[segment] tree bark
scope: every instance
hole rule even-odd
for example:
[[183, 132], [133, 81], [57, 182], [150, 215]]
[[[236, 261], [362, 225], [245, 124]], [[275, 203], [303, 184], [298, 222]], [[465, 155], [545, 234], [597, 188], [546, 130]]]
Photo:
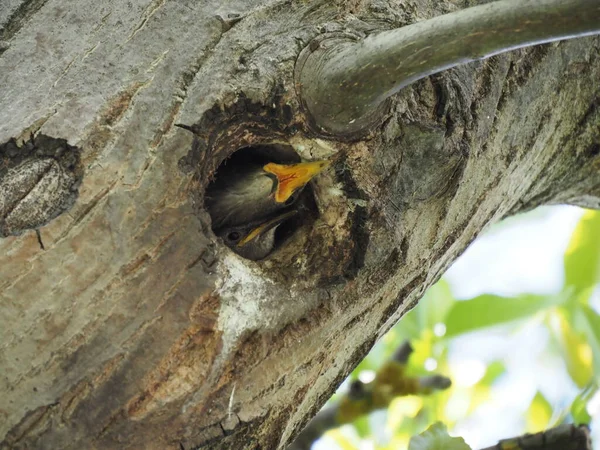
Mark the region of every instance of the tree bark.
[[[7, 228], [0, 242], [0, 447], [14, 449], [96, 448], [100, 449], [285, 448], [380, 336], [408, 311], [484, 227], [506, 216], [549, 203], [569, 203], [589, 207], [600, 207], [600, 40], [585, 38], [520, 50], [456, 68], [410, 85], [390, 100], [384, 120], [358, 141], [320, 139], [309, 127], [295, 90], [293, 68], [300, 52], [320, 33], [347, 32], [363, 36], [463, 8], [465, 1], [404, 0], [294, 1], [272, 0], [188, 1], [144, 0], [118, 1], [11, 0], [0, 7], [0, 111], [1, 177], [17, 194], [9, 214], [42, 198], [41, 182], [29, 185], [17, 173], [40, 174], [41, 180], [76, 180], [52, 184], [62, 202], [68, 190], [78, 189], [77, 201], [33, 219], [20, 212], [20, 227]], [[216, 167], [237, 149], [258, 143], [290, 144], [305, 159], [333, 157], [334, 168], [318, 178], [312, 187], [320, 217], [303, 226], [266, 261], [250, 262], [234, 254], [213, 235], [202, 194]], [[43, 250], [34, 231], [39, 228]]]

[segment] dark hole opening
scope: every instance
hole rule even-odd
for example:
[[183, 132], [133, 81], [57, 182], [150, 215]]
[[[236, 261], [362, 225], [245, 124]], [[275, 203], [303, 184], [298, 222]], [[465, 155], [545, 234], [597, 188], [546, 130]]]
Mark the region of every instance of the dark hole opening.
[[[223, 239], [224, 243], [241, 256], [255, 260], [265, 259], [284, 244], [292, 235], [302, 227], [312, 224], [319, 214], [310, 181], [300, 192], [293, 195], [284, 202], [276, 212], [261, 213], [260, 201], [254, 201], [251, 189], [245, 190], [247, 183], [239, 181], [249, 177], [248, 172], [259, 173], [269, 178], [260, 178], [275, 183], [275, 177], [259, 171], [268, 163], [291, 164], [301, 162], [301, 158], [290, 145], [275, 143], [244, 147], [238, 150], [220, 164], [206, 189], [204, 206], [211, 216], [213, 232]], [[265, 255], [257, 258], [243, 253], [237, 245], [255, 227], [290, 211], [297, 211], [297, 214], [291, 214], [275, 228], [273, 249]], [[235, 200], [234, 207], [229, 207], [230, 203], [223, 201], [224, 193], [234, 192], [239, 193], [241, 188], [242, 195], [232, 196]], [[239, 220], [234, 213], [228, 212], [239, 210]], [[267, 197], [257, 194], [258, 199]], [[235, 190], [230, 187], [235, 184]], [[273, 193], [269, 192], [272, 198]]]
[[291, 146], [283, 144], [260, 144], [252, 146], [243, 147], [235, 152], [221, 164], [216, 175], [218, 178], [219, 171], [227, 165], [237, 165], [251, 163], [256, 163], [265, 164], [272, 162], [283, 164], [293, 164], [301, 161], [300, 157]]

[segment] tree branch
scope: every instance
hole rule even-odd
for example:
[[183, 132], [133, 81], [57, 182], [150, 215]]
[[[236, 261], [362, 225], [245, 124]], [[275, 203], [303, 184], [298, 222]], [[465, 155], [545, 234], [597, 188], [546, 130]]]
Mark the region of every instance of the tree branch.
[[414, 349], [407, 340], [395, 351], [393, 356], [378, 370], [375, 379], [367, 384], [357, 380], [352, 383], [349, 391], [337, 402], [322, 409], [309, 423], [287, 450], [309, 450], [312, 444], [328, 430], [352, 422], [362, 416], [376, 410], [387, 408], [392, 400], [400, 396], [415, 395], [428, 395], [437, 390], [447, 389], [451, 383], [450, 379], [441, 375], [435, 375], [420, 377], [408, 377], [405, 373], [406, 364]]
[[582, 425], [578, 426], [570, 424], [564, 424], [537, 434], [528, 434], [515, 438], [502, 440], [496, 445], [481, 450], [515, 449], [528, 450], [591, 450], [592, 448], [588, 425]]
[[296, 77], [302, 99], [310, 114], [315, 126], [328, 133], [341, 135], [356, 133], [373, 123], [377, 118], [377, 111], [384, 100], [404, 87], [420, 79], [455, 66], [522, 47], [599, 33], [600, 29], [600, 3], [596, 0], [504, 0], [470, 8], [371, 36], [359, 41], [339, 36], [313, 42], [299, 61]]

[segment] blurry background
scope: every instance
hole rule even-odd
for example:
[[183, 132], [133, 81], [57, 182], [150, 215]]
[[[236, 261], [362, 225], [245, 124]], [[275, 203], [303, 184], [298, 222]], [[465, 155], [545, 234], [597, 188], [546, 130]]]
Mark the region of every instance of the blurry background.
[[451, 435], [460, 436], [475, 450], [496, 444], [499, 440], [518, 436], [526, 432], [538, 432], [562, 423], [591, 423], [594, 448], [600, 450], [600, 398], [598, 383], [600, 376], [600, 213], [567, 206], [543, 207], [507, 220], [484, 232], [454, 264], [440, 281], [428, 291], [417, 307], [404, 317], [375, 347], [340, 388], [331, 401], [348, 389], [350, 381], [357, 378], [364, 382], [372, 381], [377, 370], [404, 340], [409, 339], [415, 350], [409, 361], [408, 374], [419, 375], [438, 373], [450, 377], [453, 384], [450, 389], [427, 396], [410, 396], [396, 398], [387, 410], [381, 410], [327, 433], [313, 445], [313, 450], [364, 450], [371, 449], [402, 450], [407, 448], [410, 437], [423, 431], [434, 422], [441, 421], [447, 425]]

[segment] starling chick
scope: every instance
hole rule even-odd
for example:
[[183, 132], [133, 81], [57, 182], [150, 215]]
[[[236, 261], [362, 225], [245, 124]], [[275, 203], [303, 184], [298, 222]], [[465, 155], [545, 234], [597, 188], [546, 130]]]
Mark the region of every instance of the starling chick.
[[298, 210], [293, 210], [277, 215], [273, 218], [237, 226], [225, 228], [217, 232], [217, 235], [223, 239], [224, 243], [236, 253], [243, 257], [254, 261], [262, 259], [269, 255], [274, 248], [275, 242], [275, 233], [278, 227], [287, 220], [297, 214]]
[[300, 194], [305, 185], [316, 175], [329, 165], [329, 160], [314, 161], [287, 165], [271, 163], [265, 165], [255, 164], [247, 164], [230, 169], [226, 167], [224, 172], [207, 188], [205, 204], [211, 216], [213, 229], [218, 230], [222, 228], [247, 224], [271, 216], [278, 211], [293, 204]]

